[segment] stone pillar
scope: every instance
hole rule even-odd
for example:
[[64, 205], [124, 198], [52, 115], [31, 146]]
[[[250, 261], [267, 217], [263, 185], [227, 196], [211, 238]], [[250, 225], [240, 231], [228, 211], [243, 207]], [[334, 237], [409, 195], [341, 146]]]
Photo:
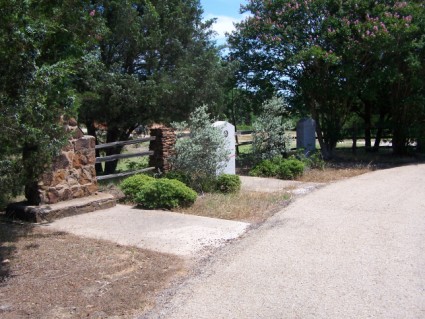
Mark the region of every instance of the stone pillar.
[[316, 126], [314, 120], [310, 118], [305, 118], [300, 120], [297, 124], [296, 130], [297, 134], [297, 149], [304, 149], [305, 154], [316, 149], [315, 146], [316, 142], [315, 131]]
[[40, 204], [53, 204], [62, 201], [93, 195], [98, 191], [95, 168], [95, 138], [91, 136], [85, 136], [74, 119], [70, 119], [64, 126], [67, 131], [72, 133], [68, 144], [62, 150], [59, 156], [53, 160], [52, 167], [46, 172], [42, 176], [38, 184], [38, 194], [41, 200]]
[[150, 131], [150, 135], [156, 137], [156, 140], [151, 141], [149, 146], [149, 150], [155, 153], [149, 157], [149, 166], [154, 167], [162, 172], [167, 172], [171, 169], [170, 162], [170, 158], [173, 154], [176, 141], [176, 134], [173, 128], [163, 127], [152, 128]]
[[218, 121], [214, 123], [213, 122], [213, 126], [219, 128], [222, 132], [224, 136], [226, 141], [227, 147], [229, 149], [230, 153], [229, 157], [226, 163], [223, 163], [223, 170], [217, 173], [217, 175], [223, 174], [227, 174], [236, 175], [236, 158], [235, 135], [235, 126], [227, 122], [223, 121]]

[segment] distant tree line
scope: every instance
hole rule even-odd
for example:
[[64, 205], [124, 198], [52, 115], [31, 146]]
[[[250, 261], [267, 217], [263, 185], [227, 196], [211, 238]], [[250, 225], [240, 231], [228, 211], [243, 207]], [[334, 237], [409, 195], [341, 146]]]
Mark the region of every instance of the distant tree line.
[[[263, 0], [251, 0], [241, 10], [251, 14], [236, 26], [236, 30], [229, 37], [231, 60], [239, 62], [240, 68], [236, 75], [236, 84], [254, 94], [267, 97], [277, 93], [286, 96], [292, 107], [288, 111], [312, 116], [317, 122], [317, 134], [323, 155], [329, 158], [338, 141], [343, 137], [344, 127], [349, 123], [362, 122], [367, 150], [377, 150], [385, 127], [391, 131], [393, 151], [397, 154], [406, 154], [410, 140], [424, 141], [425, 133], [425, 5], [423, 1], [325, 0], [318, 1], [284, 0], [273, 1]], [[376, 134], [372, 136], [372, 127], [376, 127]], [[373, 136], [376, 144], [370, 144]]]

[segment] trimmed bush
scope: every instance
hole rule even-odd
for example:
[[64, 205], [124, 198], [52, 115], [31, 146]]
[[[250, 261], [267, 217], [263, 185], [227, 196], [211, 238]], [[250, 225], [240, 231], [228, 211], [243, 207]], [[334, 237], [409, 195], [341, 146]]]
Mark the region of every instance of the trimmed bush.
[[235, 193], [239, 191], [241, 187], [241, 181], [239, 176], [237, 175], [223, 174], [219, 176], [218, 177], [216, 181], [216, 190], [222, 193]]
[[276, 157], [271, 160], [265, 160], [261, 162], [250, 171], [250, 176], [272, 177], [276, 177], [282, 179], [294, 179], [302, 175], [304, 171], [305, 165], [304, 163], [296, 159], [285, 159]]
[[178, 180], [163, 178], [161, 179], [155, 179], [143, 185], [136, 196], [135, 202], [146, 208], [153, 209], [162, 208], [171, 209], [177, 207], [183, 207], [192, 205], [195, 201], [197, 197], [197, 193]]
[[251, 176], [268, 177], [272, 177], [276, 176], [278, 167], [277, 166], [272, 160], [265, 160], [263, 161], [262, 161], [253, 168], [249, 173]]
[[120, 187], [123, 192], [130, 201], [134, 202], [136, 198], [137, 195], [145, 184], [151, 182], [155, 180], [153, 177], [146, 175], [142, 174], [138, 174], [127, 178], [120, 184]]
[[190, 176], [187, 174], [181, 171], [172, 170], [163, 174], [160, 176], [161, 178], [174, 179], [179, 181], [190, 187]]
[[284, 160], [279, 163], [278, 166], [277, 173], [277, 177], [281, 179], [294, 179], [302, 175], [304, 171], [304, 167], [305, 167], [304, 163], [298, 160], [294, 159], [287, 159], [289, 160]]

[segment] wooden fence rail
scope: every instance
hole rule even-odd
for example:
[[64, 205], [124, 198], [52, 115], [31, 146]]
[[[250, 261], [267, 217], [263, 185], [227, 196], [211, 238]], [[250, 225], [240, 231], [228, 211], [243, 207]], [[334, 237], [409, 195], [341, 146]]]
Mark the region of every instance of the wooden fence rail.
[[[123, 159], [148, 156], [155, 154], [153, 151], [144, 151], [144, 152], [121, 154], [110, 155], [108, 156], [96, 157], [96, 164], [104, 162], [108, 162]], [[97, 150], [108, 148], [138, 144], [143, 142], [152, 141], [156, 139], [155, 135], [148, 137], [137, 139], [125, 141], [121, 141], [96, 145], [95, 148]], [[128, 176], [144, 172], [151, 171], [155, 169], [155, 167], [149, 167], [147, 168], [114, 174], [104, 175], [96, 177], [98, 181]]]

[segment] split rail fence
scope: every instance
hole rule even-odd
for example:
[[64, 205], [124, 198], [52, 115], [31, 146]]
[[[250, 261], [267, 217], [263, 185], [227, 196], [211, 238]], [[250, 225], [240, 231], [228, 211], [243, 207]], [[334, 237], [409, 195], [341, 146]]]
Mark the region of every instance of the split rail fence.
[[[146, 151], [142, 152], [121, 154], [117, 154], [108, 156], [96, 157], [96, 164], [124, 159], [132, 158], [149, 156], [155, 153], [152, 151]], [[121, 141], [96, 145], [95, 148], [97, 150], [108, 148], [124, 146], [142, 143], [155, 140], [157, 138], [154, 136], [137, 139], [125, 141]], [[146, 168], [132, 171], [128, 171], [121, 173], [106, 175], [98, 176], [97, 181], [128, 176], [144, 172], [151, 171], [155, 169], [155, 167], [150, 167]]]

